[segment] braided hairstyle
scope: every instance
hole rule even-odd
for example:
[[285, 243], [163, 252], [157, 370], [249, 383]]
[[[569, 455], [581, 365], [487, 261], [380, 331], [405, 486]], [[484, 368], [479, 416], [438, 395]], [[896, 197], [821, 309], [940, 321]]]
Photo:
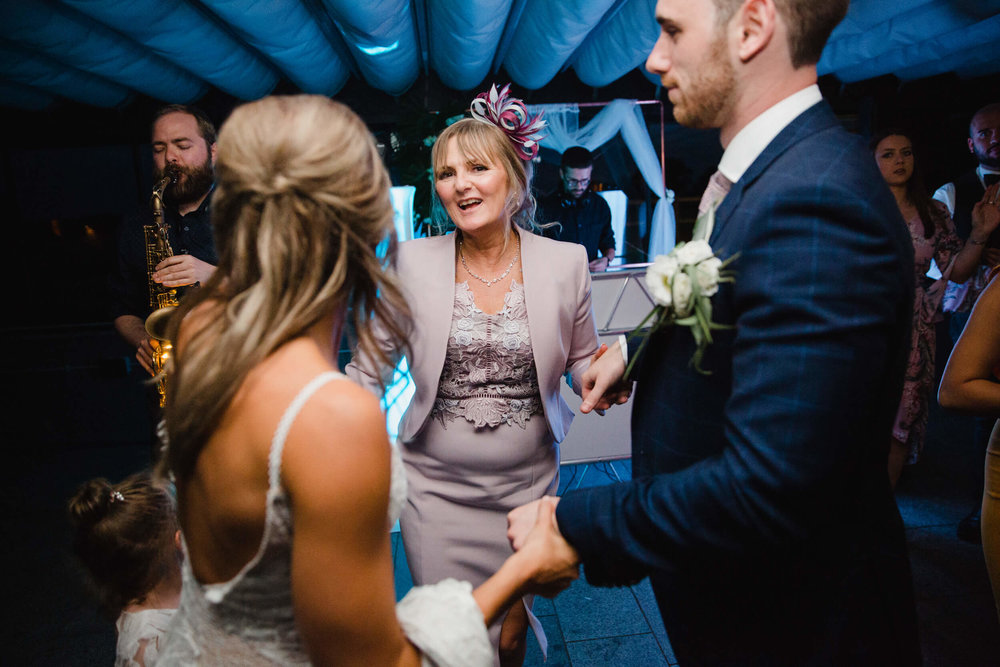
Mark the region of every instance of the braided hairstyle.
[[116, 485], [103, 478], [92, 479], [81, 485], [68, 503], [68, 513], [73, 532], [73, 550], [87, 571], [91, 586], [105, 612], [112, 618], [116, 617], [130, 604], [141, 603], [147, 594], [164, 578], [179, 575], [181, 553], [174, 542], [179, 528], [174, 500], [167, 487], [144, 472], [129, 477]]
[[389, 363], [381, 345], [376, 345], [375, 328], [384, 333], [388, 349], [404, 349], [410, 320], [408, 308], [394, 280], [386, 273], [376, 248], [393, 229], [393, 211], [389, 194], [390, 181], [372, 136], [360, 118], [345, 106], [321, 95], [271, 96], [236, 108], [219, 133], [216, 166], [217, 184], [212, 206], [212, 219], [219, 264], [210, 281], [185, 300], [171, 319], [169, 337], [175, 341], [184, 316], [199, 306], [199, 328], [175, 350], [164, 411], [169, 443], [163, 464], [181, 481], [189, 477], [200, 453], [248, 372], [281, 346], [298, 337], [324, 318], [346, 316], [360, 351], [381, 362]]

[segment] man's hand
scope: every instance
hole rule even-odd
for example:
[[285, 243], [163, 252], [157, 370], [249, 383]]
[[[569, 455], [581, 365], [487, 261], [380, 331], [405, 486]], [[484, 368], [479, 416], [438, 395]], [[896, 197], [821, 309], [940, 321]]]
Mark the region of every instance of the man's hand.
[[579, 556], [575, 549], [566, 542], [559, 531], [555, 515], [558, 498], [546, 496], [538, 500], [515, 509], [508, 514], [508, 536], [519, 557], [525, 560], [532, 572], [528, 586], [529, 590], [547, 597], [553, 597], [572, 583], [579, 575]]
[[545, 497], [518, 507], [511, 511], [507, 515], [508, 531], [507, 536], [514, 550], [518, 551], [523, 547], [529, 534], [537, 522], [539, 509]]
[[152, 376], [154, 372], [152, 364], [153, 362], [153, 357], [156, 353], [156, 349], [159, 345], [156, 340], [146, 337], [140, 343], [137, 348], [136, 358], [140, 365]]
[[152, 360], [157, 342], [151, 339], [145, 329], [144, 320], [134, 315], [120, 315], [114, 321], [114, 325], [117, 331], [128, 344], [136, 349], [135, 357], [139, 364], [151, 375], [153, 374], [152, 365]]
[[608, 257], [604, 256], [589, 262], [589, 268], [590, 272], [602, 272], [606, 271], [609, 261]]
[[594, 410], [605, 410], [613, 405], [626, 403], [631, 393], [631, 384], [623, 381], [625, 366], [619, 343], [615, 342], [608, 350], [599, 350], [592, 359], [590, 367], [581, 375], [582, 395], [581, 412], [586, 414]]
[[214, 266], [191, 255], [182, 254], [169, 257], [158, 263], [152, 279], [166, 287], [178, 287], [207, 281], [215, 270]]

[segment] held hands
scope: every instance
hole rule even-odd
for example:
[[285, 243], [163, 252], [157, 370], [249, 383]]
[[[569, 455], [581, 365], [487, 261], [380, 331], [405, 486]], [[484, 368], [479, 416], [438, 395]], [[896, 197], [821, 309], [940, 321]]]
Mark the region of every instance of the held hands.
[[591, 366], [581, 375], [582, 395], [581, 412], [586, 414], [594, 410], [602, 411], [616, 404], [624, 404], [631, 394], [631, 385], [623, 380], [625, 368], [624, 359], [621, 353], [619, 343], [615, 342], [610, 348], [603, 344], [591, 360]]
[[165, 287], [178, 287], [207, 281], [215, 270], [214, 266], [191, 255], [182, 254], [168, 257], [162, 261], [156, 266], [156, 270], [153, 274], [153, 280], [161, 284]]
[[566, 588], [579, 576], [579, 557], [575, 549], [566, 542], [559, 531], [555, 516], [555, 509], [560, 499], [547, 496], [519, 507], [508, 513], [508, 537], [518, 556], [523, 559], [531, 574], [526, 586], [529, 591], [548, 597], [553, 597]]

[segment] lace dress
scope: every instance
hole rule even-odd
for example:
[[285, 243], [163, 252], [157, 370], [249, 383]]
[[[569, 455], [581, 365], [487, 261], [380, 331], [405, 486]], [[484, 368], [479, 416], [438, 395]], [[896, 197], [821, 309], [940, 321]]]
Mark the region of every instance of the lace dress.
[[[935, 230], [931, 238], [925, 238], [922, 223], [918, 214], [907, 221], [914, 247], [916, 288], [914, 304], [911, 345], [901, 401], [893, 428], [893, 437], [909, 447], [908, 463], [916, 463], [923, 446], [929, 411], [929, 402], [935, 377], [936, 323], [942, 319], [941, 303], [954, 258], [963, 248], [963, 242], [955, 233], [953, 224], [945, 206], [939, 202], [932, 200], [932, 213], [936, 215]], [[928, 286], [926, 275], [932, 258], [945, 275]]]
[[[271, 445], [265, 526], [259, 550], [234, 578], [224, 583], [203, 585], [197, 581], [186, 558], [182, 566], [183, 585], [180, 604], [157, 665], [306, 665], [310, 663], [295, 623], [291, 589], [291, 548], [293, 523], [288, 498], [280, 483], [281, 458], [286, 435], [303, 404], [326, 382], [345, 377], [336, 372], [326, 372], [307, 384], [290, 404], [278, 426]], [[397, 606], [397, 616], [407, 636], [424, 654], [423, 664], [458, 667], [491, 665], [491, 651], [480, 610], [471, 596], [470, 584], [449, 579], [438, 586], [414, 589]], [[401, 464], [394, 460], [388, 531], [407, 493], [400, 474]]]
[[[532, 352], [523, 285], [513, 281], [500, 313], [488, 315], [477, 308], [467, 283], [456, 284], [452, 324], [436, 402], [422, 431], [402, 450], [410, 492], [400, 522], [407, 560], [415, 585], [432, 584], [449, 577], [470, 581], [475, 587], [492, 575], [512, 552], [506, 534], [506, 515], [511, 509], [558, 490], [558, 451], [544, 417]], [[498, 645], [500, 622], [490, 626], [491, 641]], [[533, 616], [530, 620], [544, 649], [546, 640]]]
[[118, 632], [115, 667], [148, 667], [156, 664], [161, 646], [164, 640], [171, 620], [176, 613], [176, 609], [146, 609], [134, 612], [122, 612], [116, 622], [116, 628]]

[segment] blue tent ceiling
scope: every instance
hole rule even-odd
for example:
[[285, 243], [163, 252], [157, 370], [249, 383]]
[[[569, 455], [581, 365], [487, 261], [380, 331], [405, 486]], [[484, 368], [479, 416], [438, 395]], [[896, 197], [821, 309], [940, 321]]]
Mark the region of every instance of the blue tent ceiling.
[[[139, 93], [166, 102], [195, 102], [213, 87], [242, 100], [266, 96], [283, 78], [302, 91], [334, 96], [352, 76], [389, 95], [401, 95], [422, 75], [432, 71], [448, 88], [473, 90], [502, 67], [517, 86], [537, 90], [562, 71], [570, 68], [584, 85], [602, 87], [640, 67], [657, 36], [652, 0], [0, 0], [0, 106], [42, 110], [63, 98], [98, 107], [119, 107]], [[819, 65], [820, 74], [833, 74], [848, 83], [890, 74], [907, 81], [949, 72], [968, 78], [1000, 72], [995, 46], [1000, 40], [1000, 0], [853, 0], [847, 19], [835, 30]]]

